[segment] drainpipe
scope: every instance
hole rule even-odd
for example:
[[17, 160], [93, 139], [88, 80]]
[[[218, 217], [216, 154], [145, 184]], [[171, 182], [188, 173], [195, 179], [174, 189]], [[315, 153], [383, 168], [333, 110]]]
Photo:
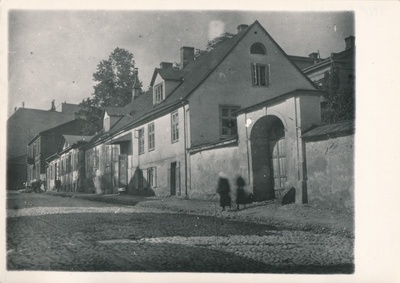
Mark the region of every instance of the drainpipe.
[[[246, 131], [246, 139], [247, 155], [248, 171], [248, 182], [250, 186], [250, 164], [249, 147], [249, 142], [248, 131], [248, 127], [251, 125], [247, 125], [247, 113], [245, 113], [245, 121], [246, 125], [245, 123]], [[254, 191], [253, 192], [254, 194]]]
[[304, 146], [301, 139], [300, 138], [299, 131], [301, 131], [301, 126], [299, 126], [298, 108], [297, 103], [299, 97], [294, 97], [295, 109], [295, 120], [296, 138], [297, 160], [297, 165], [298, 183], [300, 183], [301, 193], [301, 197], [302, 203], [307, 203], [307, 186], [305, 168], [305, 161]]
[[184, 114], [183, 116], [184, 118], [184, 149], [185, 167], [185, 198], [188, 198], [188, 193], [187, 189], [188, 185], [188, 171], [187, 164], [188, 166], [187, 157], [187, 129], [186, 122], [187, 118], [186, 117], [186, 113], [185, 104], [187, 101], [186, 99], [182, 99], [182, 106]]

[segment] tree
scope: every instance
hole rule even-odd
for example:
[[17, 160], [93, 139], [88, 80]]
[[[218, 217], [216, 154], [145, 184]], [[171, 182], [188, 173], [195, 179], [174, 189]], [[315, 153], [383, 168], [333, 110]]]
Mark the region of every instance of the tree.
[[91, 98], [84, 99], [80, 104], [81, 108], [78, 114], [81, 118], [85, 119], [95, 124], [98, 130], [101, 128], [102, 123], [101, 118], [103, 108], [109, 106], [122, 107], [131, 102], [133, 92], [134, 88], [139, 88], [142, 94], [142, 84], [138, 78], [138, 73], [135, 67], [134, 55], [127, 50], [117, 47], [109, 56], [108, 60], [102, 60], [97, 66], [97, 70], [93, 75], [93, 79], [96, 83], [94, 86], [94, 91]]
[[196, 50], [195, 55], [195, 59], [197, 59], [201, 57], [202, 55], [206, 54], [214, 49], [220, 44], [228, 39], [232, 38], [235, 35], [227, 32], [225, 32], [219, 36], [209, 41], [208, 42], [205, 50], [197, 49]]
[[346, 84], [340, 81], [339, 68], [333, 65], [330, 72], [326, 72], [324, 78], [322, 82], [322, 89], [326, 90], [327, 94], [326, 99], [322, 106], [322, 121], [326, 123], [332, 123], [355, 119], [355, 94], [354, 81], [352, 80]]

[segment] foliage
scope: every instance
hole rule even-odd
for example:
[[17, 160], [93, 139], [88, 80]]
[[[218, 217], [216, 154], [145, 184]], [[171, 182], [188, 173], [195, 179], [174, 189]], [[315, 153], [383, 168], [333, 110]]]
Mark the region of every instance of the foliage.
[[134, 87], [139, 88], [141, 93], [142, 84], [139, 80], [137, 71], [135, 67], [134, 55], [127, 50], [117, 47], [109, 56], [108, 60], [102, 60], [97, 66], [97, 70], [93, 75], [93, 79], [96, 83], [94, 86], [94, 91], [91, 98], [84, 99], [80, 104], [81, 108], [78, 115], [82, 118], [95, 124], [98, 131], [102, 124], [101, 117], [103, 108], [109, 106], [122, 107], [131, 102]]
[[355, 94], [354, 81], [349, 82], [345, 84], [340, 81], [339, 70], [336, 66], [331, 67], [331, 72], [326, 72], [322, 84], [322, 89], [327, 90], [326, 100], [322, 106], [322, 121], [325, 123], [333, 123], [347, 120], [351, 120], [355, 119]]
[[205, 50], [197, 49], [196, 50], [195, 55], [195, 59], [197, 59], [201, 57], [202, 55], [206, 54], [214, 49], [220, 44], [226, 40], [231, 38], [235, 35], [227, 32], [225, 32], [219, 36], [209, 41], [208, 42]]

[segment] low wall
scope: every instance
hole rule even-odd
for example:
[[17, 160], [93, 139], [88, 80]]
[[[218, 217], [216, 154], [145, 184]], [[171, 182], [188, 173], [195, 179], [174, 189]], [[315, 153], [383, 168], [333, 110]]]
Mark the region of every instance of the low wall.
[[339, 137], [322, 139], [310, 141], [305, 141], [306, 166], [307, 174], [307, 188], [308, 202], [313, 205], [327, 208], [354, 209], [354, 135], [348, 135]]
[[239, 157], [238, 146], [233, 146], [201, 151], [190, 156], [191, 170], [191, 176], [190, 189], [188, 193], [189, 198], [198, 199], [217, 199], [216, 191], [216, 187], [218, 179], [218, 173], [223, 172], [228, 176], [231, 187], [231, 193], [232, 195], [235, 188], [235, 179], [241, 169]]

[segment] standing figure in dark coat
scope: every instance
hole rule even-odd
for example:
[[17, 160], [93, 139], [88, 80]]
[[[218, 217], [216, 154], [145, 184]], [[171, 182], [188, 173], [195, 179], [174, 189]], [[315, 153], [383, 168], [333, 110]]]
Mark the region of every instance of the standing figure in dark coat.
[[245, 183], [244, 179], [240, 176], [236, 179], [237, 190], [236, 195], [236, 203], [238, 211], [240, 208], [240, 204], [246, 205], [246, 197], [244, 189]]
[[219, 193], [220, 197], [220, 205], [222, 208], [222, 210], [225, 210], [226, 205], [227, 206], [231, 207], [231, 198], [229, 194], [230, 192], [230, 187], [229, 182], [227, 176], [223, 173], [219, 173], [219, 176], [217, 189], [217, 193]]

